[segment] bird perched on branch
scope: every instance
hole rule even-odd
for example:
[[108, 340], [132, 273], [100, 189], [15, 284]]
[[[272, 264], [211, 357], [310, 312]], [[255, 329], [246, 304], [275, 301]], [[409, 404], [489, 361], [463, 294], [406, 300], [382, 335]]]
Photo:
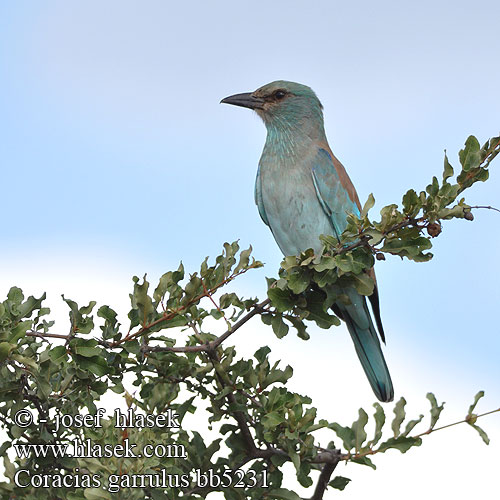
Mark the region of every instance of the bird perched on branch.
[[[266, 124], [267, 136], [257, 173], [255, 189], [255, 198], [261, 218], [269, 226], [278, 245], [285, 256], [294, 255], [311, 248], [317, 253], [322, 252], [322, 244], [319, 238], [321, 234], [340, 237], [347, 224], [346, 218], [348, 213], [360, 214], [360, 203], [355, 189], [345, 169], [331, 151], [325, 135], [322, 106], [314, 91], [305, 85], [286, 81], [274, 81], [253, 92], [231, 95], [220, 102], [254, 109]], [[359, 294], [353, 286], [343, 290], [350, 300], [349, 304], [339, 301], [334, 304], [333, 309], [346, 324], [354, 343], [356, 351], [373, 390], [380, 401], [389, 402], [394, 396], [392, 383], [365, 297]], [[380, 315], [378, 292], [375, 285], [374, 293], [369, 297], [380, 337], [385, 341]]]

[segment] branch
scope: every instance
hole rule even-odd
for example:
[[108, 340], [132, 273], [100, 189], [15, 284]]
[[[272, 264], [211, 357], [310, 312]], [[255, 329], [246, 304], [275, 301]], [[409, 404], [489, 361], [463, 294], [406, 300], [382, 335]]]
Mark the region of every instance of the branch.
[[310, 500], [322, 500], [325, 491], [328, 486], [329, 481], [332, 474], [340, 460], [337, 456], [336, 461], [331, 463], [327, 463], [324, 465], [319, 477], [314, 493]]
[[[239, 410], [228, 410], [230, 412], [237, 422], [246, 445], [249, 457], [253, 457], [258, 449], [255, 444], [253, 436], [251, 434], [245, 413]], [[224, 378], [220, 372], [220, 360], [217, 353], [214, 349], [211, 349], [206, 351], [211, 361], [222, 389], [229, 387]], [[237, 407], [237, 402], [233, 393], [230, 392], [225, 396], [230, 406]]]
[[269, 298], [254, 306], [254, 307], [250, 312], [237, 322], [223, 334], [219, 337], [213, 341], [209, 343], [213, 349], [217, 347], [238, 329], [242, 326], [250, 319], [254, 316], [264, 311], [267, 306], [272, 302]]
[[[434, 428], [431, 428], [426, 431], [414, 436], [414, 438], [418, 438], [432, 433], [433, 432], [447, 428], [464, 423], [468, 423], [471, 419], [469, 415], [465, 419], [449, 424]], [[493, 410], [474, 416], [477, 418], [475, 419], [491, 414], [498, 412], [500, 412], [500, 408]]]
[[[410, 436], [410, 439], [418, 439], [425, 435], [428, 435], [434, 432], [457, 425], [464, 423], [469, 423], [471, 419], [469, 415], [462, 420], [434, 428], [429, 428], [429, 429], [414, 436]], [[352, 454], [348, 453], [341, 456], [340, 460], [347, 461], [364, 457], [368, 455], [375, 455], [375, 454], [387, 451], [387, 448], [379, 448], [374, 450], [370, 449], [360, 453]], [[476, 420], [477, 419], [494, 413], [500, 412], [500, 408], [474, 416]]]
[[64, 339], [66, 340], [71, 338], [73, 336], [61, 334], [41, 333], [39, 332], [28, 331], [25, 336], [44, 338], [57, 338]]
[[500, 212], [500, 209], [490, 206], [471, 206], [470, 209], [486, 209], [493, 210], [499, 212]]
[[[148, 332], [153, 327], [161, 323], [168, 321], [172, 319], [198, 302], [205, 297], [209, 297], [213, 294], [220, 288], [251, 269], [259, 267], [259, 263], [254, 263], [237, 272], [232, 274], [227, 278], [223, 280], [212, 288], [207, 290], [204, 285], [204, 292], [193, 298], [186, 304], [168, 313], [164, 313], [163, 316], [152, 322], [143, 326], [140, 330], [132, 334], [130, 332], [123, 338], [108, 344], [109, 349], [115, 347], [125, 342], [133, 340]], [[173, 351], [176, 352], [193, 352], [193, 350], [189, 350], [187, 351]]]
[[[242, 318], [233, 325], [224, 333], [212, 341], [201, 345], [177, 347], [173, 346], [148, 346], [144, 348], [144, 352], [209, 352], [214, 350], [225, 340], [234, 333], [254, 316], [264, 311], [267, 306], [271, 303], [270, 299], [267, 299], [258, 304]], [[109, 343], [108, 347], [113, 347], [113, 345]]]
[[48, 416], [45, 410], [42, 405], [43, 401], [35, 394], [31, 393], [31, 389], [28, 382], [26, 374], [22, 374], [20, 380], [22, 387], [22, 394], [25, 399], [32, 402], [36, 408], [40, 416], [40, 420], [48, 421]]
[[[247, 314], [233, 325], [228, 327], [227, 331], [212, 341], [202, 345], [177, 347], [173, 346], [143, 346], [141, 350], [144, 352], [176, 352], [180, 353], [195, 352], [207, 352], [214, 349], [235, 332], [255, 315], [263, 312], [267, 306], [271, 303], [270, 299], [266, 299], [252, 308]], [[99, 344], [107, 348], [114, 348], [126, 341], [132, 340], [145, 333], [151, 328], [159, 323], [173, 319], [176, 315], [180, 314], [182, 310], [186, 309], [203, 298], [208, 297], [213, 301], [212, 294], [219, 288], [246, 271], [244, 270], [234, 274], [211, 289], [209, 291], [204, 285], [204, 293], [196, 297], [186, 305], [169, 313], [165, 313], [164, 316], [145, 326], [135, 333], [127, 336], [115, 342], [109, 342], [102, 340], [98, 340]], [[25, 336], [41, 338], [56, 338], [68, 340], [74, 337], [74, 335], [69, 335], [29, 331]]]

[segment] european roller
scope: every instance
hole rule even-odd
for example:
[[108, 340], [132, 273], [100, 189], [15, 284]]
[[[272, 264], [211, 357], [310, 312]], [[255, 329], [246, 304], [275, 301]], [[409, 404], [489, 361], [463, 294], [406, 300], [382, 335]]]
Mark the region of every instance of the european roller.
[[[339, 238], [346, 226], [347, 213], [360, 214], [360, 203], [355, 189], [344, 167], [331, 151], [325, 134], [322, 105], [313, 90], [305, 85], [286, 81], [276, 81], [261, 87], [254, 92], [237, 94], [226, 98], [220, 102], [252, 109], [261, 117], [267, 129], [267, 137], [257, 171], [255, 190], [255, 199], [261, 218], [270, 229], [284, 256], [296, 255], [311, 247], [317, 255], [323, 250], [319, 235], [332, 235]], [[350, 300], [348, 304], [339, 301], [332, 306], [333, 310], [346, 324], [354, 343], [357, 354], [373, 390], [379, 400], [386, 402], [393, 400], [394, 392], [390, 375], [381, 348], [378, 336], [385, 342], [380, 313], [377, 286], [369, 298], [377, 329], [375, 328], [365, 296], [360, 295], [352, 286], [343, 290]]]

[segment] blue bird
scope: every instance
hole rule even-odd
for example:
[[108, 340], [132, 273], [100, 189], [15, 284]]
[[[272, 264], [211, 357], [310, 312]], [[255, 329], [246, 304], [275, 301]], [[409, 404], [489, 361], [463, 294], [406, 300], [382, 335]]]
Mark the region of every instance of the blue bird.
[[[317, 254], [323, 250], [319, 235], [333, 235], [339, 238], [347, 223], [346, 218], [348, 213], [360, 214], [360, 204], [355, 188], [341, 163], [333, 154], [328, 144], [324, 128], [322, 105], [313, 90], [305, 85], [286, 81], [274, 81], [253, 92], [231, 95], [220, 102], [253, 109], [262, 118], [267, 129], [267, 136], [257, 173], [255, 189], [255, 199], [261, 218], [270, 229], [279, 247], [285, 256], [295, 255], [310, 248]], [[379, 400], [385, 402], [393, 401], [394, 393], [391, 379], [365, 297], [359, 294], [352, 286], [343, 290], [350, 300], [349, 304], [339, 301], [332, 306], [336, 314], [345, 321], [361, 363], [373, 390]], [[385, 342], [380, 313], [378, 292], [376, 286], [374, 293], [369, 297], [380, 337]]]

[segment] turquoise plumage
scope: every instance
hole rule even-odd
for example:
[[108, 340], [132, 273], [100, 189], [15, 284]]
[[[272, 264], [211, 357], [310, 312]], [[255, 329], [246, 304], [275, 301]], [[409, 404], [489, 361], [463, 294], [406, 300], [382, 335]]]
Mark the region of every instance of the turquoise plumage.
[[[269, 226], [276, 241], [284, 255], [296, 255], [311, 247], [317, 254], [323, 249], [319, 238], [320, 234], [339, 236], [345, 230], [347, 213], [359, 214], [360, 208], [359, 200], [354, 187], [344, 168], [331, 151], [324, 130], [322, 106], [314, 92], [307, 86], [292, 82], [277, 81], [266, 85], [251, 93], [238, 94], [225, 98], [222, 102], [254, 109], [264, 121], [267, 129], [267, 136], [257, 174], [255, 189], [255, 200], [262, 220]], [[392, 383], [365, 297], [361, 295], [353, 288], [346, 288], [342, 291], [350, 298], [350, 303], [337, 302], [332, 309], [345, 321], [354, 343], [356, 351], [374, 392], [380, 401], [392, 401], [394, 394]], [[381, 338], [385, 341], [379, 310], [378, 292], [376, 288], [370, 299], [375, 319]]]

